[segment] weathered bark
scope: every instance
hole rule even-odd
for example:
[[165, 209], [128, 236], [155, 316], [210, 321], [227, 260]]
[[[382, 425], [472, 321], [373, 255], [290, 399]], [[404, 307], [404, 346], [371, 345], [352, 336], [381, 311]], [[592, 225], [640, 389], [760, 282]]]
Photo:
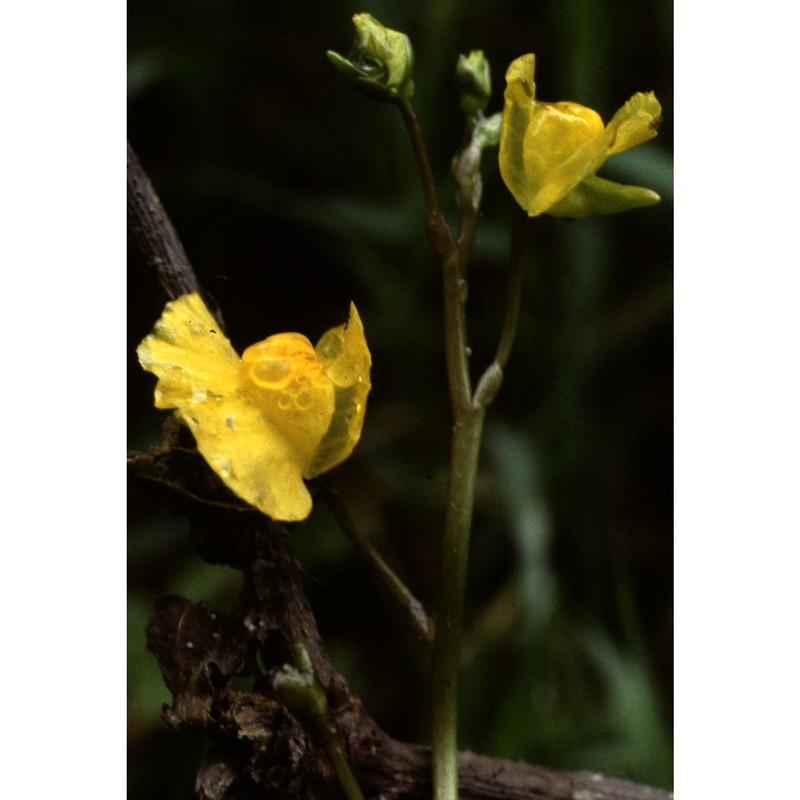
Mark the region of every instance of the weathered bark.
[[222, 316], [217, 304], [201, 287], [181, 242], [149, 178], [129, 142], [127, 148], [127, 193], [128, 227], [147, 263], [157, 271], [160, 283], [170, 301], [190, 292], [199, 292], [219, 324], [224, 328]]
[[[308, 650], [331, 709], [331, 717], [349, 761], [366, 797], [404, 800], [430, 798], [430, 748], [402, 743], [389, 738], [373, 721], [330, 662], [304, 592], [300, 570], [291, 552], [289, 529], [238, 503], [194, 452], [178, 447], [130, 457], [132, 475], [151, 484], [151, 492], [165, 491], [190, 520], [192, 543], [206, 561], [231, 565], [243, 571], [243, 590], [229, 615], [178, 597], [163, 598], [154, 605], [148, 627], [148, 646], [158, 659], [175, 701], [163, 714], [167, 724], [176, 729], [204, 728], [213, 739], [214, 747], [197, 775], [197, 792], [205, 800], [247, 800], [266, 797], [340, 797], [328, 758], [313, 730], [282, 705], [272, 686], [272, 678], [285, 663], [293, 661], [292, 647], [301, 642]], [[670, 793], [591, 773], [567, 773], [463, 752], [459, 762], [460, 796], [465, 800], [476, 798], [523, 800], [666, 800]], [[229, 683], [234, 676], [252, 678], [251, 691], [234, 690]]]
[[149, 179], [129, 143], [127, 147], [127, 197], [129, 229], [146, 259], [159, 272], [159, 279], [169, 299], [174, 299], [183, 294], [199, 291], [199, 285], [182, 244]]
[[[190, 520], [192, 544], [207, 562], [231, 565], [243, 572], [243, 589], [234, 607], [227, 614], [175, 596], [155, 602], [147, 629], [148, 645], [158, 660], [174, 701], [164, 712], [165, 722], [174, 729], [199, 728], [207, 732], [214, 744], [198, 773], [195, 790], [202, 800], [250, 800], [281, 797], [330, 798], [341, 797], [326, 751], [312, 727], [283, 705], [273, 687], [273, 678], [283, 665], [292, 661], [294, 645], [301, 644], [307, 649], [328, 702], [331, 719], [353, 770], [367, 798], [394, 800], [431, 797], [430, 750], [425, 746], [396, 742], [376, 725], [328, 658], [302, 584], [300, 571], [292, 554], [288, 526], [275, 523], [235, 498], [193, 449], [190, 435], [170, 420], [163, 443], [150, 453], [129, 455], [130, 476], [149, 492], [165, 495]], [[668, 800], [667, 792], [592, 773], [567, 773], [463, 752], [458, 759], [461, 800], [501, 798], [508, 800]], [[200, 288], [179, 240], [130, 146], [128, 162], [129, 220], [147, 261], [158, 270], [165, 292], [169, 298]], [[248, 689], [233, 688], [232, 678], [249, 679]]]

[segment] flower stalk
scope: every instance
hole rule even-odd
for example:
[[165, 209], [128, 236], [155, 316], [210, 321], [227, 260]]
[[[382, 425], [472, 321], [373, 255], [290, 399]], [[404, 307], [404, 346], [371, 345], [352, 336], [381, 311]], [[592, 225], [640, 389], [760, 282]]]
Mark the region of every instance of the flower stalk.
[[485, 407], [475, 407], [471, 405], [459, 412], [454, 424], [444, 534], [442, 542], [442, 566], [440, 580], [435, 641], [433, 651], [432, 685], [433, 697], [432, 722], [433, 800], [455, 800], [458, 796], [458, 749], [457, 742], [458, 692], [464, 604], [476, 478], [485, 411]]
[[434, 639], [434, 629], [433, 622], [422, 603], [417, 599], [399, 577], [383, 559], [352, 518], [339, 493], [321, 484], [319, 487], [323, 497], [337, 522], [361, 555], [368, 563], [377, 577], [403, 609], [417, 637], [428, 647], [432, 647]]
[[424, 224], [426, 233], [433, 249], [437, 256], [443, 263], [458, 256], [456, 244], [449, 226], [440, 209], [435, 182], [423, 138], [420, 123], [409, 100], [398, 104], [399, 109], [409, 137], [420, 174], [423, 189], [425, 209]]
[[458, 800], [458, 753], [457, 740], [458, 692], [464, 605], [477, 472], [486, 410], [498, 392], [516, 332], [519, 315], [522, 282], [521, 277], [525, 215], [517, 208], [513, 224], [506, 313], [495, 358], [483, 374], [473, 395], [470, 384], [467, 354], [465, 297], [460, 259], [444, 264], [445, 346], [454, 423], [443, 542], [435, 640], [433, 651], [433, 676], [432, 745], [434, 800]]
[[486, 409], [499, 389], [518, 319], [521, 282], [521, 246], [524, 216], [518, 214], [513, 227], [511, 270], [506, 315], [496, 357], [483, 375], [474, 394], [470, 373], [466, 312], [466, 266], [471, 255], [482, 194], [480, 168], [482, 149], [496, 143], [496, 137], [488, 132], [493, 126], [479, 114], [467, 116], [464, 145], [454, 160], [452, 173], [456, 183], [460, 221], [457, 239], [440, 211], [435, 186], [418, 120], [409, 102], [398, 105], [405, 123], [420, 172], [425, 200], [425, 228], [433, 248], [442, 263], [445, 355], [453, 421], [453, 428], [436, 619], [436, 630], [432, 655], [432, 755], [434, 800], [458, 800], [458, 694], [464, 603], [468, 569], [470, 540], [480, 448]]
[[290, 710], [312, 724], [323, 743], [342, 791], [348, 800], [365, 800], [362, 792], [349, 764], [340, 740], [330, 716], [328, 703], [324, 691], [317, 678], [315, 669], [307, 649], [302, 643], [296, 643], [294, 649], [295, 664], [285, 664], [273, 677], [273, 686], [277, 695]]

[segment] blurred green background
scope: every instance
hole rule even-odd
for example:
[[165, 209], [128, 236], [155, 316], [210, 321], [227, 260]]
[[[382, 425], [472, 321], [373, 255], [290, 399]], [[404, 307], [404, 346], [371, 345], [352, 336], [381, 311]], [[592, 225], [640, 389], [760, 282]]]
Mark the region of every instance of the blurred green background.
[[[479, 480], [467, 614], [460, 743], [473, 751], [568, 769], [593, 769], [668, 788], [672, 785], [672, 6], [670, 2], [564, 0], [553, 2], [233, 2], [131, 0], [129, 12], [128, 136], [170, 213], [202, 284], [218, 299], [236, 349], [280, 331], [302, 331], [313, 340], [346, 318], [349, 301], [358, 304], [373, 356], [373, 386], [362, 440], [352, 457], [328, 476], [363, 528], [422, 600], [433, 602], [451, 426], [443, 365], [439, 275], [421, 228], [422, 198], [410, 147], [396, 110], [369, 101], [346, 85], [324, 57], [328, 48], [347, 54], [353, 38], [351, 14], [368, 10], [386, 25], [409, 33], [416, 52], [415, 98], [446, 212], [454, 207], [449, 165], [463, 125], [451, 81], [457, 55], [481, 47], [493, 66], [493, 96], [487, 114], [501, 109], [505, 67], [515, 56], [535, 51], [539, 97], [585, 103], [607, 118], [636, 91], [655, 91], [665, 110], [659, 138], [606, 164], [603, 176], [654, 188], [664, 199], [657, 207], [576, 223], [542, 217], [529, 223], [522, 320], [505, 383], [489, 414]], [[321, 503], [293, 535], [320, 627], [336, 665], [387, 732], [399, 739], [428, 741], [428, 661], [424, 651]], [[154, 658], [145, 650], [144, 624], [151, 599], [172, 592], [225, 607], [239, 591], [237, 571], [203, 564], [188, 544], [186, 523], [163, 508], [146, 506], [133, 489], [129, 497], [129, 797], [189, 798], [204, 739], [167, 733], [158, 715], [168, 696]], [[484, 204], [470, 273], [470, 336], [476, 370], [489, 362], [502, 320], [512, 199], [499, 178], [494, 150], [487, 153]], [[159, 316], [165, 297], [131, 246], [128, 278], [130, 447], [142, 450], [157, 440], [164, 414], [152, 408], [153, 379], [138, 368], [133, 349]]]

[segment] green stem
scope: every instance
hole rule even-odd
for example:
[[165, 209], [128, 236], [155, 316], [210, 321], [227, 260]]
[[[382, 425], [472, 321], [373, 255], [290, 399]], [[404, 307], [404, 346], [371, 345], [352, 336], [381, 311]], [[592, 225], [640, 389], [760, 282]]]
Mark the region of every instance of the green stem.
[[495, 357], [478, 382], [473, 402], [475, 406], [486, 407], [492, 402], [500, 387], [504, 376], [504, 372], [517, 331], [522, 293], [522, 262], [525, 227], [528, 217], [520, 207], [516, 206], [512, 226], [506, 310], [502, 329]]
[[509, 278], [505, 318], [496, 354], [495, 361], [503, 370], [506, 366], [517, 330], [521, 302], [522, 288], [522, 261], [525, 229], [528, 218], [526, 213], [520, 206], [516, 205], [512, 223], [511, 244], [509, 260]]
[[300, 642], [294, 645], [295, 665], [286, 664], [273, 676], [273, 686], [277, 695], [291, 712], [311, 722], [322, 740], [342, 790], [348, 800], [366, 800], [350, 767], [333, 723], [330, 718], [329, 709], [325, 692], [317, 680], [315, 668], [306, 647]]
[[448, 380], [454, 423], [444, 535], [442, 545], [440, 592], [438, 600], [436, 630], [432, 658], [432, 755], [434, 800], [458, 800], [457, 704], [464, 594], [467, 574], [470, 530], [483, 414], [483, 410], [473, 408], [468, 356], [465, 308], [466, 297], [465, 266], [470, 253], [477, 212], [464, 214], [466, 183], [456, 178], [462, 200], [462, 231], [457, 244], [439, 208], [435, 185], [419, 123], [409, 103], [399, 105], [421, 174], [425, 203], [425, 229], [432, 246], [443, 266], [444, 332]]
[[458, 796], [458, 761], [457, 732], [458, 686], [465, 592], [475, 485], [485, 408], [471, 408], [457, 418], [454, 425], [444, 533], [435, 642], [433, 652], [433, 674], [432, 745], [434, 800], [456, 800]]
[[338, 737], [330, 722], [326, 719], [318, 721], [318, 728], [322, 736], [328, 756], [332, 764], [341, 788], [348, 800], [365, 800], [361, 790], [347, 760]]
[[[444, 264], [445, 345], [454, 422], [444, 536], [443, 540], [436, 634], [433, 653], [433, 690], [432, 745], [434, 800], [458, 800], [458, 760], [457, 737], [458, 685], [460, 665], [464, 599], [467, 579], [469, 549], [476, 480], [485, 412], [499, 389], [518, 324], [522, 282], [521, 270], [525, 216], [518, 208], [513, 222], [506, 313], [495, 359], [479, 381], [475, 394], [471, 395], [467, 356], [465, 298], [460, 277], [468, 254], [461, 250], [459, 258]], [[475, 223], [466, 213], [467, 241], [472, 239], [470, 227]]]
[[458, 691], [464, 598], [466, 585], [474, 491], [485, 409], [473, 406], [468, 361], [464, 282], [461, 277], [467, 254], [462, 248], [457, 256], [443, 263], [443, 290], [445, 325], [445, 352], [454, 423], [444, 531], [441, 554], [439, 591], [432, 671], [432, 751], [434, 800], [456, 800], [458, 796], [458, 758], [457, 735]]
[[453, 432], [444, 533], [442, 544], [435, 639], [433, 644], [432, 685], [433, 698], [432, 721], [433, 800], [458, 800], [458, 693], [464, 601], [467, 578], [470, 537], [481, 438], [486, 408], [499, 388], [517, 324], [521, 282], [520, 271], [522, 222], [515, 221], [513, 228], [511, 268], [508, 306], [496, 357], [482, 378], [473, 397], [469, 363], [465, 306], [467, 293], [466, 266], [471, 254], [482, 194], [480, 164], [482, 147], [475, 137], [475, 120], [468, 120], [464, 146], [454, 162], [453, 175], [457, 184], [460, 227], [457, 242], [440, 211], [435, 186], [419, 123], [409, 103], [401, 103], [400, 110], [407, 128], [420, 172], [425, 200], [425, 226], [427, 235], [442, 265], [443, 273], [444, 327], [446, 363], [453, 418]]

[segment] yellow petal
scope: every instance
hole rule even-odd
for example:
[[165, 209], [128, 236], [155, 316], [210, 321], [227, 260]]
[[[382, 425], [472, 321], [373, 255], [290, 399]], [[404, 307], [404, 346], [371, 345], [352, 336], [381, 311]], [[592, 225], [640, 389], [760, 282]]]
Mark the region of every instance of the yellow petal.
[[350, 454], [360, 438], [366, 407], [366, 399], [371, 387], [370, 380], [371, 358], [364, 334], [363, 325], [355, 305], [351, 303], [349, 319], [346, 324], [332, 329], [322, 336], [316, 347], [316, 354], [335, 389], [335, 408], [330, 425], [316, 452], [313, 461], [303, 475], [310, 478], [327, 471], [342, 461]]
[[278, 427], [273, 419], [255, 404], [246, 401], [235, 391], [191, 411], [179, 409], [177, 413], [189, 426], [196, 439], [198, 450], [221, 479], [235, 494], [273, 519], [285, 521], [298, 521], [306, 518], [312, 509], [311, 497], [302, 479], [301, 466], [295, 442]]
[[500, 141], [499, 163], [502, 177], [518, 203], [533, 217], [543, 213], [588, 175], [597, 169], [605, 158], [606, 146], [602, 121], [597, 112], [575, 103], [540, 103], [535, 100], [535, 85], [533, 79], [535, 59], [532, 53], [512, 61], [506, 74], [507, 83]]
[[647, 93], [638, 93], [628, 100], [624, 106], [618, 110], [606, 128], [608, 136], [608, 156], [622, 152], [651, 139], [656, 136], [661, 118], [661, 107], [653, 92]]
[[331, 422], [334, 410], [334, 386], [317, 357], [309, 340], [300, 334], [288, 333], [275, 335], [248, 348], [243, 354], [240, 375], [240, 390], [246, 399], [259, 409], [262, 415], [289, 444], [298, 474], [305, 474]]
[[604, 159], [606, 147], [603, 138], [603, 123], [598, 114], [590, 109], [573, 103], [562, 102], [553, 104], [537, 104], [528, 129], [524, 146], [526, 153], [526, 175], [528, 183], [537, 188], [526, 209], [530, 217], [543, 213], [588, 175], [598, 169]]
[[[279, 427], [274, 419], [278, 414], [257, 392], [241, 386], [241, 361], [226, 337], [216, 329], [216, 324], [198, 295], [193, 292], [169, 303], [151, 335], [145, 338], [137, 350], [142, 367], [159, 377], [155, 392], [157, 408], [176, 408], [176, 415], [192, 430], [199, 451], [223, 481], [235, 494], [275, 519], [290, 521], [306, 518], [311, 508], [311, 499], [300, 474], [314, 447], [301, 448], [291, 435], [292, 426]], [[328, 384], [329, 418], [332, 413], [332, 387]]]
[[197, 293], [184, 295], [167, 304], [161, 318], [150, 335], [143, 340], [137, 350], [141, 366], [159, 377], [155, 393], [155, 405], [159, 408], [192, 407], [205, 402], [208, 387], [225, 385], [236, 379], [240, 359], [225, 335], [217, 329], [217, 324]]
[[502, 117], [499, 147], [499, 164], [502, 177], [514, 197], [521, 206], [527, 209], [536, 190], [526, 178], [524, 142], [525, 136], [535, 104], [535, 84], [533, 79], [535, 62], [534, 54], [528, 54], [513, 61], [507, 71], [504, 109]]
[[507, 84], [507, 90], [517, 88], [523, 92], [531, 101], [535, 101], [535, 83], [534, 79], [535, 69], [535, 54], [531, 53], [519, 57], [512, 62], [507, 69], [505, 77]]

